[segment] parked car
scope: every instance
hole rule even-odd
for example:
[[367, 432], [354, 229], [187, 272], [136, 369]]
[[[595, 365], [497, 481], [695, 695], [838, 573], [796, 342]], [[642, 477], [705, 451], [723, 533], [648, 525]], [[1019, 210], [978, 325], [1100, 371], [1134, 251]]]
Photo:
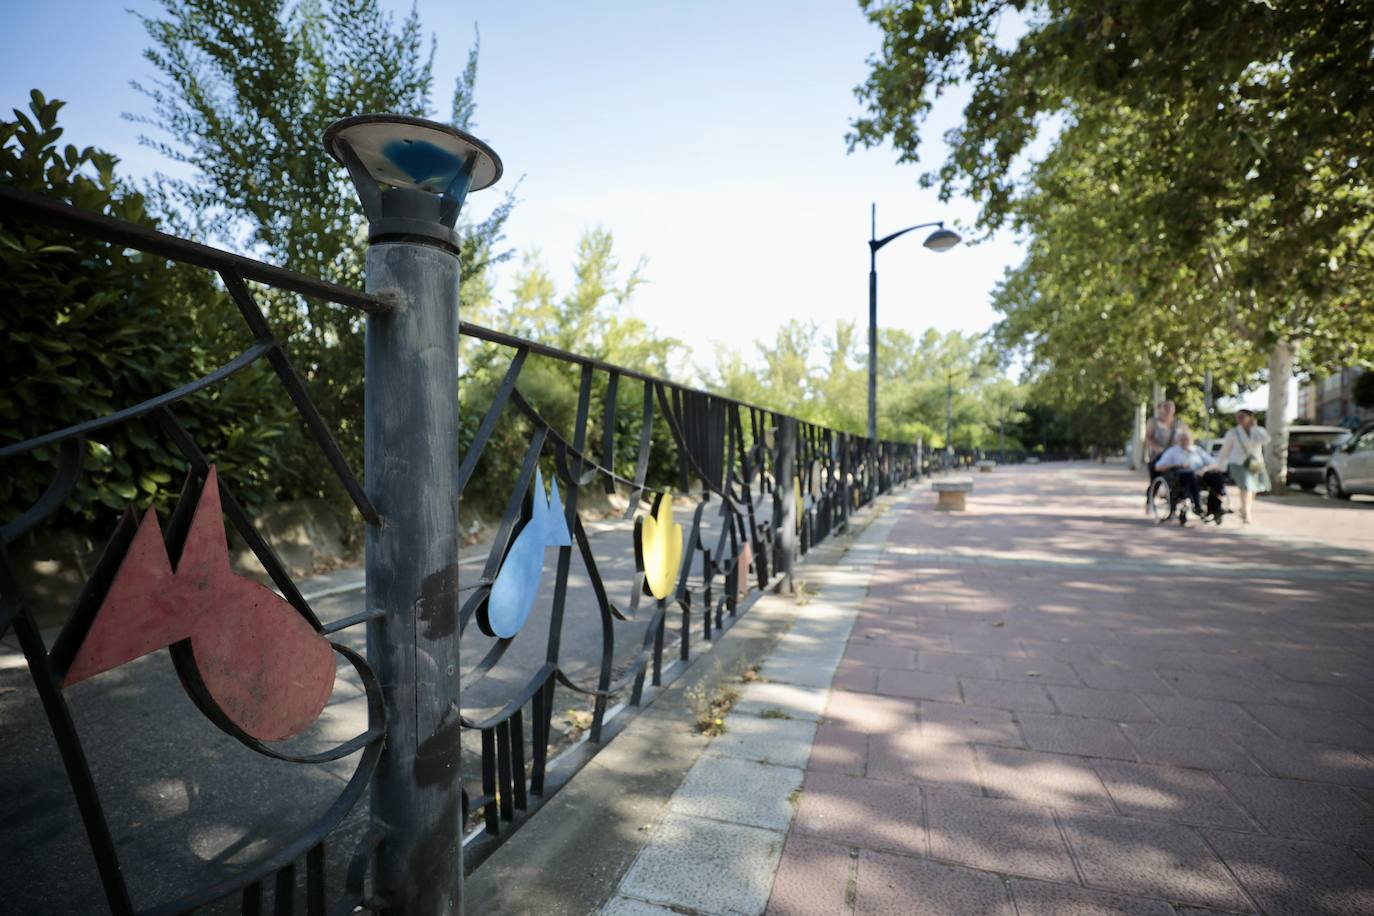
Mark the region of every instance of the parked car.
[[1324, 483], [1327, 464], [1335, 452], [1352, 438], [1351, 430], [1336, 426], [1296, 425], [1289, 428], [1287, 463], [1288, 481], [1305, 489], [1312, 490]]
[[1325, 469], [1325, 481], [1327, 494], [1332, 498], [1347, 499], [1353, 494], [1360, 493], [1374, 495], [1374, 424], [1367, 424], [1332, 455]]

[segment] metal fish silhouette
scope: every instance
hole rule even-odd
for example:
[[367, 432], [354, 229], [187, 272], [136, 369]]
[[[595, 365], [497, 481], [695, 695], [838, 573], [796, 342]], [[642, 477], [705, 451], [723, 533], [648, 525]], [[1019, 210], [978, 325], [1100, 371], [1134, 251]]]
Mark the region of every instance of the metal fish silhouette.
[[494, 581], [487, 600], [478, 610], [476, 617], [479, 628], [486, 635], [501, 638], [512, 638], [527, 621], [538, 593], [547, 547], [570, 547], [572, 542], [556, 479], [552, 483], [552, 493], [546, 498], [541, 473], [536, 467], [531, 516], [514, 540]]
[[657, 496], [651, 514], [641, 516], [636, 520], [635, 537], [637, 567], [645, 573], [645, 590], [655, 598], [664, 599], [670, 595], [676, 583], [681, 563], [683, 538], [682, 526], [673, 522], [671, 491], [666, 491]]
[[231, 571], [215, 468], [212, 464], [202, 489], [178, 564], [173, 571], [155, 510], [148, 509], [90, 626], [76, 652], [63, 682], [65, 687], [186, 639], [196, 668], [214, 704], [242, 731], [262, 741], [278, 741], [298, 735], [317, 718], [332, 692], [336, 669], [331, 645], [290, 604], [266, 586]]

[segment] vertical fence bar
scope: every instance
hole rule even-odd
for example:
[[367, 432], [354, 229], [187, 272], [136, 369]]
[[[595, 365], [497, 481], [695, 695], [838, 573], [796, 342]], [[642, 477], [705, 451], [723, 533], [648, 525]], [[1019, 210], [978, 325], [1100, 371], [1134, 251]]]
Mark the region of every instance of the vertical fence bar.
[[774, 488], [775, 526], [778, 555], [778, 567], [783, 576], [778, 588], [789, 594], [795, 593], [794, 572], [797, 547], [797, 524], [795, 487], [798, 434], [798, 421], [793, 417], [779, 416], [777, 426], [776, 484]]

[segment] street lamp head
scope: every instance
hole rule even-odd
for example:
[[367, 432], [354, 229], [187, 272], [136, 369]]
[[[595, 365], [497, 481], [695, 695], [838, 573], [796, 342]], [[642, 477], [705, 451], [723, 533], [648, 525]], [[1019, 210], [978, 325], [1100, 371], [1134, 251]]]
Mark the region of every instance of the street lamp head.
[[961, 242], [961, 237], [952, 230], [946, 229], [942, 226], [927, 237], [923, 244], [928, 249], [940, 253], [950, 250]]
[[325, 130], [324, 144], [331, 155], [347, 167], [369, 222], [369, 241], [375, 243], [391, 238], [430, 239], [448, 248], [457, 248], [456, 219], [467, 193], [491, 186], [502, 176], [502, 162], [486, 143], [449, 125], [400, 115], [363, 115], [334, 122]]

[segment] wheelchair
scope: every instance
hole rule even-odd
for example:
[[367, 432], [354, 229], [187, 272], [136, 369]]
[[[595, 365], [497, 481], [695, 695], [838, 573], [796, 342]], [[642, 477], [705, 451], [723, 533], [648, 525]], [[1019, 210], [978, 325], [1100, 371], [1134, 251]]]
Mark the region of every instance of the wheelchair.
[[1147, 492], [1147, 503], [1154, 518], [1161, 524], [1175, 518], [1180, 526], [1186, 526], [1189, 511], [1193, 513], [1199, 522], [1221, 525], [1226, 515], [1231, 514], [1229, 491], [1224, 485], [1227, 481], [1223, 478], [1223, 484], [1220, 493], [1204, 479], [1200, 481], [1204, 504], [1204, 511], [1200, 516], [1194, 511], [1185, 494], [1177, 472], [1172, 470], [1158, 473], [1151, 479]]

